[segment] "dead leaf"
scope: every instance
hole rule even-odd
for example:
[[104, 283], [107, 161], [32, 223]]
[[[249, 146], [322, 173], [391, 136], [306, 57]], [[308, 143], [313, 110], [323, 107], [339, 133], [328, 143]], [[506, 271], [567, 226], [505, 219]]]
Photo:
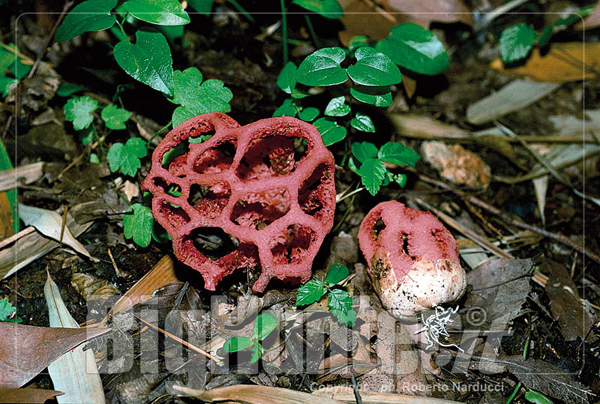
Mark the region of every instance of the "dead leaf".
[[600, 65], [600, 43], [589, 43], [575, 42], [573, 43], [565, 43], [553, 44], [550, 50], [542, 56], [538, 48], [534, 49], [524, 65], [513, 68], [505, 68], [500, 57], [492, 62], [491, 66], [495, 69], [505, 74], [515, 77], [527, 77], [533, 80], [544, 82], [562, 83], [572, 81], [578, 81], [586, 79], [592, 79], [598, 76], [598, 68]]
[[38, 403], [42, 404], [56, 396], [60, 395], [65, 393], [53, 390], [27, 388], [22, 389], [14, 388], [0, 388], [0, 404]]
[[46, 236], [69, 246], [79, 253], [91, 259], [92, 258], [83, 245], [76, 240], [67, 226], [65, 224], [63, 232], [63, 218], [56, 212], [50, 210], [42, 209], [26, 205], [19, 203], [19, 215], [25, 224], [33, 226], [41, 233]]
[[479, 125], [494, 120], [514, 111], [520, 110], [532, 104], [542, 98], [548, 95], [559, 87], [559, 84], [542, 82], [534, 82], [522, 80], [514, 80], [503, 88], [471, 105], [467, 109], [467, 119], [471, 124]]
[[546, 197], [548, 186], [549, 180], [549, 176], [548, 175], [532, 180], [534, 187], [537, 202], [538, 210], [543, 224], [545, 227], [545, 215]]
[[568, 341], [573, 341], [579, 338], [584, 339], [588, 333], [592, 325], [589, 315], [581, 304], [576, 286], [564, 265], [548, 260], [544, 260], [541, 266], [541, 270], [545, 273], [550, 271], [550, 275], [545, 287], [546, 292], [550, 300], [550, 309], [553, 316], [558, 322], [562, 336]]
[[476, 154], [467, 150], [460, 145], [449, 145], [440, 141], [427, 141], [422, 143], [421, 149], [424, 161], [428, 162], [432, 166], [439, 172], [442, 177], [451, 182], [458, 185], [465, 185], [471, 188], [486, 189], [489, 187], [491, 180], [491, 168]]
[[236, 385], [207, 390], [196, 390], [181, 386], [176, 385], [172, 387], [186, 396], [192, 396], [198, 399], [208, 402], [218, 402], [223, 401], [240, 402], [252, 404], [340, 404], [339, 401], [323, 397], [314, 396], [308, 393], [281, 388], [251, 385]]
[[111, 329], [84, 329], [40, 327], [8, 323], [0, 323], [0, 386], [10, 388], [21, 387], [58, 358], [75, 347], [86, 341], [109, 332]]
[[346, 46], [351, 38], [358, 35], [364, 35], [374, 40], [380, 40], [388, 37], [391, 28], [399, 23], [394, 16], [387, 13], [373, 3], [369, 4], [361, 0], [342, 0], [340, 3], [344, 10], [344, 16], [340, 19], [346, 29], [339, 32], [340, 41]]
[[473, 19], [470, 10], [459, 0], [422, 0], [418, 1], [410, 0], [387, 0], [386, 10], [401, 13], [403, 18], [408, 21], [416, 23], [426, 28], [433, 22], [453, 23], [457, 22], [461, 22], [471, 26], [473, 25]]
[[[85, 350], [80, 346], [66, 352], [47, 367], [55, 388], [62, 390], [64, 394], [56, 399], [61, 404], [74, 403], [105, 403], [104, 390], [97, 367], [93, 350]], [[44, 293], [48, 308], [50, 326], [60, 328], [79, 328], [78, 324], [70, 314], [63, 301], [57, 286], [48, 274], [47, 282], [44, 287]]]
[[120, 292], [115, 285], [106, 280], [98, 278], [86, 273], [74, 273], [71, 278], [71, 284], [79, 294], [83, 296], [86, 301], [94, 298], [102, 296], [106, 297], [120, 294]]

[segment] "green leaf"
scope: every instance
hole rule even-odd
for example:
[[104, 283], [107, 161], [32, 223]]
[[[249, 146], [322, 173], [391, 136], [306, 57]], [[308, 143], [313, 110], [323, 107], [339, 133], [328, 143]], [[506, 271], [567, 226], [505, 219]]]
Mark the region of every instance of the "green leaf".
[[549, 42], [553, 35], [553, 30], [552, 26], [547, 26], [543, 28], [542, 33], [538, 36], [536, 38], [537, 44], [538, 42], [539, 47], [545, 47]]
[[400, 143], [394, 142], [388, 142], [379, 149], [378, 157], [382, 160], [389, 163], [401, 165], [409, 165], [414, 167], [417, 161], [420, 159], [420, 155], [412, 149], [405, 146]]
[[526, 57], [533, 47], [534, 41], [536, 38], [536, 34], [533, 28], [523, 23], [517, 24], [505, 29], [502, 33], [499, 40], [501, 56], [504, 62], [509, 63], [517, 61]]
[[351, 311], [353, 311], [352, 306], [353, 301], [349, 294], [345, 291], [340, 289], [334, 289], [330, 291], [329, 298], [329, 307], [334, 315], [336, 315], [340, 321], [352, 326], [355, 320], [356, 313], [352, 315]]
[[411, 23], [407, 23], [393, 27], [390, 31], [389, 37], [381, 41], [376, 45], [376, 49], [390, 57], [392, 61], [404, 68], [426, 75], [436, 75], [441, 73], [449, 68], [449, 58], [442, 44], [432, 32], [418, 25]]
[[254, 341], [248, 337], [232, 337], [224, 343], [223, 348], [224, 351], [230, 353], [236, 352], [249, 347], [253, 345]]
[[6, 69], [18, 80], [22, 79], [26, 75], [27, 75], [33, 66], [24, 64], [23, 63], [23, 59], [16, 55], [17, 47], [14, 43], [10, 43], [6, 47], [14, 49], [15, 52], [12, 51], [3, 47], [0, 47], [0, 78], [13, 81], [13, 78], [9, 77], [3, 77]]
[[276, 109], [273, 114], [273, 117], [288, 116], [295, 117], [302, 109], [298, 104], [296, 100], [292, 99], [285, 99], [281, 106]]
[[369, 46], [369, 38], [363, 35], [359, 35], [352, 38], [348, 41], [348, 49], [351, 53], [352, 52], [356, 51], [359, 47]]
[[137, 19], [153, 24], [170, 26], [183, 25], [191, 22], [189, 17], [178, 0], [129, 0], [123, 3], [123, 8]]
[[0, 299], [0, 322], [2, 322], [6, 321], [16, 312], [16, 308], [6, 299]]
[[172, 124], [173, 128], [177, 127], [178, 126], [186, 121], [195, 117], [197, 115], [185, 108], [184, 106], [180, 106], [175, 109], [172, 115]]
[[360, 85], [369, 86], [387, 86], [402, 82], [402, 76], [399, 69], [389, 57], [371, 47], [361, 47], [354, 53], [357, 60], [356, 64], [349, 66], [347, 70], [348, 76], [355, 82]]
[[296, 306], [303, 306], [311, 304], [320, 300], [326, 292], [323, 282], [316, 280], [310, 280], [300, 287], [297, 294]]
[[253, 333], [253, 340], [257, 341], [262, 340], [268, 336], [276, 328], [277, 324], [277, 318], [271, 314], [265, 313], [260, 313], [256, 318], [254, 322]]
[[373, 159], [377, 158], [378, 149], [373, 143], [367, 142], [354, 142], [351, 147], [352, 152], [358, 161], [362, 163], [369, 159]]
[[172, 62], [172, 58], [169, 46], [165, 38], [160, 32], [141, 29], [136, 32], [136, 43], [133, 44], [127, 40], [120, 41], [114, 48], [114, 53], [115, 59], [121, 68], [132, 77], [156, 90], [160, 91], [170, 96], [173, 96], [174, 90], [174, 86]]
[[63, 82], [59, 87], [56, 93], [56, 95], [63, 97], [67, 97], [77, 92], [83, 91], [86, 89], [76, 84], [65, 82]]
[[111, 10], [117, 5], [117, 0], [87, 0], [75, 6], [65, 18], [56, 31], [55, 36], [55, 41], [60, 42], [65, 41], [73, 38], [85, 32], [103, 30], [111, 27], [115, 24], [116, 16], [111, 14]]
[[13, 65], [17, 59], [17, 55], [13, 52], [3, 47], [0, 47], [0, 75], [3, 75], [6, 69], [7, 69]]
[[401, 188], [404, 188], [405, 187], [407, 183], [407, 179], [408, 179], [406, 175], [401, 173], [399, 174], [393, 174], [392, 177], [393, 181], [397, 183]]
[[137, 203], [130, 206], [123, 218], [124, 237], [128, 239], [133, 238], [133, 241], [140, 246], [145, 248], [149, 245], [151, 241], [154, 222], [151, 209], [150, 208], [139, 203]]
[[351, 112], [351, 107], [345, 103], [345, 96], [339, 96], [331, 99], [326, 107], [324, 114], [327, 116], [334, 116], [339, 117], [347, 115]]
[[345, 127], [340, 126], [334, 121], [327, 118], [321, 118], [314, 122], [314, 125], [320, 132], [325, 146], [329, 146], [342, 140], [346, 137], [347, 131]]
[[361, 102], [379, 107], [389, 107], [392, 103], [392, 94], [389, 87], [386, 86], [382, 87], [378, 87], [362, 86], [358, 85], [354, 86], [350, 89], [350, 94], [357, 100]]
[[361, 178], [363, 184], [368, 191], [372, 196], [376, 195], [380, 188], [383, 182], [387, 170], [384, 164], [381, 160], [377, 159], [368, 159], [359, 167], [359, 174]]
[[361, 113], [357, 112], [354, 118], [350, 121], [350, 125], [356, 129], [364, 132], [375, 133], [376, 131], [374, 124], [369, 116]]
[[296, 65], [292, 62], [288, 62], [283, 68], [278, 76], [276, 84], [283, 91], [288, 94], [292, 94], [295, 88], [297, 82], [296, 79], [296, 73], [297, 69]]
[[528, 390], [525, 395], [525, 399], [532, 403], [537, 404], [553, 404], [553, 401], [541, 393], [537, 392], [538, 391]]
[[253, 345], [252, 350], [252, 354], [250, 362], [255, 363], [262, 357], [264, 350], [261, 344], [257, 342]]
[[114, 130], [126, 129], [125, 123], [130, 117], [130, 112], [122, 108], [118, 108], [115, 104], [112, 104], [102, 109], [101, 117], [104, 120], [107, 127]]
[[296, 4], [305, 9], [316, 13], [326, 18], [333, 19], [339, 18], [344, 15], [343, 10], [341, 6], [337, 0], [293, 0], [292, 3]]
[[123, 174], [133, 177], [141, 166], [140, 159], [147, 156], [147, 151], [146, 142], [140, 138], [132, 138], [127, 141], [125, 145], [121, 143], [115, 143], [110, 149], [107, 155], [111, 172], [115, 172], [120, 169]]
[[207, 16], [210, 15], [214, 1], [215, 0], [188, 0], [189, 5], [196, 11]]
[[[5, 190], [5, 194], [8, 200], [9, 207], [10, 213], [10, 218], [8, 218], [12, 223], [13, 230], [16, 235], [19, 231], [20, 227], [19, 213], [17, 207], [19, 202], [18, 199], [18, 188]], [[13, 168], [12, 160], [11, 159], [2, 140], [0, 138], [0, 170], [8, 170]], [[5, 213], [8, 215], [8, 212]]]
[[91, 143], [95, 140], [97, 133], [97, 132], [94, 126], [91, 125], [86, 128], [82, 130], [77, 132], [77, 138], [81, 143], [84, 147], [85, 146]]
[[63, 108], [66, 120], [72, 122], [75, 130], [81, 130], [88, 127], [92, 123], [94, 118], [92, 114], [98, 107], [97, 101], [88, 96], [82, 96], [80, 97], [74, 97], [69, 99]]
[[17, 83], [18, 81], [17, 79], [6, 77], [0, 76], [0, 92], [2, 97], [4, 98], [8, 96], [10, 91], [10, 87], [13, 83]]
[[318, 116], [320, 112], [318, 108], [312, 107], [308, 107], [299, 112], [298, 117], [302, 120], [307, 122], [311, 122], [312, 121]]
[[195, 67], [191, 67], [183, 71], [175, 70], [173, 75], [174, 83], [174, 93], [173, 97], [167, 97], [172, 103], [183, 105], [194, 103], [199, 94], [199, 89], [203, 79], [202, 73]]
[[335, 47], [330, 47], [317, 50], [305, 58], [300, 65], [296, 73], [296, 80], [300, 83], [309, 86], [329, 86], [344, 83], [348, 78], [346, 71], [340, 64], [346, 58], [346, 53], [343, 48]]
[[325, 282], [331, 285], [335, 285], [349, 276], [349, 268], [341, 264], [336, 263], [332, 265], [329, 269], [326, 277], [324, 281]]

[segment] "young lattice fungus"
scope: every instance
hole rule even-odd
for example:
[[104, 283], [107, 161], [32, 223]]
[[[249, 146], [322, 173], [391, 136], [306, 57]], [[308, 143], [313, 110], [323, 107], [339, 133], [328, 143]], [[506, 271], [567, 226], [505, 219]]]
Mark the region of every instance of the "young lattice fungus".
[[171, 236], [175, 255], [182, 262], [200, 272], [204, 278], [206, 290], [214, 290], [222, 278], [240, 268], [260, 268], [261, 274], [253, 286], [253, 291], [262, 292], [273, 277], [289, 282], [306, 282], [312, 275], [312, 262], [324, 238], [333, 225], [335, 205], [334, 158], [323, 144], [319, 132], [311, 125], [291, 117], [265, 119], [242, 127], [227, 115], [218, 112], [198, 116], [174, 128], [157, 147], [152, 156], [152, 167], [141, 188], [153, 193], [152, 210], [155, 218]]
[[360, 247], [367, 261], [374, 286], [384, 305], [394, 315], [401, 318], [413, 318], [417, 314], [437, 306], [457, 300], [463, 295], [466, 289], [466, 274], [459, 261], [457, 243], [452, 235], [433, 214], [412, 209], [397, 201], [389, 201], [378, 204], [367, 215], [361, 224], [358, 236]]

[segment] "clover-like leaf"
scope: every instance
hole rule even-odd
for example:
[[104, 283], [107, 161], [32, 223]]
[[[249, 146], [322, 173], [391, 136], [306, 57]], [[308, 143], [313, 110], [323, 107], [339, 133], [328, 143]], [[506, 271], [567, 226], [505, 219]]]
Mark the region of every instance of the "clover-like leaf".
[[347, 70], [349, 77], [355, 82], [360, 85], [369, 86], [387, 86], [402, 82], [402, 74], [394, 62], [386, 55], [368, 46], [357, 48], [355, 55], [357, 60], [356, 64], [349, 66]]
[[390, 88], [387, 86], [380, 87], [378, 86], [362, 86], [358, 85], [350, 88], [350, 94], [357, 100], [361, 102], [379, 107], [389, 107], [392, 103], [392, 94]]
[[352, 152], [358, 161], [362, 163], [369, 159], [373, 159], [377, 158], [378, 149], [373, 143], [367, 142], [354, 142], [351, 147]]
[[114, 130], [126, 129], [125, 123], [130, 117], [130, 112], [124, 109], [120, 108], [113, 104], [112, 104], [102, 109], [101, 117], [104, 120], [107, 127]]
[[317, 50], [305, 58], [300, 65], [296, 73], [296, 79], [299, 83], [310, 86], [329, 86], [344, 83], [348, 78], [347, 74], [345, 69], [341, 67], [341, 62], [346, 58], [346, 53], [343, 48], [335, 47], [330, 47]]
[[303, 306], [311, 304], [320, 300], [326, 292], [323, 282], [316, 280], [310, 280], [300, 287], [297, 294], [296, 306]]
[[334, 116], [339, 117], [347, 115], [352, 111], [349, 105], [345, 104], [345, 96], [340, 96], [331, 99], [326, 107], [324, 114], [327, 116]]
[[340, 4], [337, 0], [293, 0], [292, 3], [296, 4], [305, 9], [316, 13], [326, 18], [332, 19], [336, 19], [341, 17], [344, 15], [343, 10]]
[[375, 133], [376, 131], [374, 124], [371, 119], [368, 115], [357, 112], [354, 118], [350, 122], [351, 126], [356, 129], [364, 132]]
[[314, 126], [318, 129], [321, 134], [323, 142], [325, 146], [329, 146], [342, 140], [346, 137], [347, 131], [345, 127], [339, 125], [334, 121], [327, 118], [321, 118], [314, 122]]
[[133, 44], [126, 39], [118, 43], [114, 48], [114, 53], [115, 59], [121, 68], [128, 74], [135, 79], [153, 88], [170, 96], [173, 96], [174, 90], [172, 59], [170, 48], [166, 39], [160, 32], [146, 29], [139, 29], [136, 33], [136, 43]]
[[270, 333], [274, 331], [277, 325], [277, 318], [271, 314], [265, 313], [260, 313], [256, 318], [254, 322], [253, 331], [253, 340], [258, 341], [262, 340], [267, 337]]
[[93, 113], [98, 107], [98, 102], [90, 97], [88, 96], [82, 96], [80, 97], [74, 97], [69, 99], [63, 108], [66, 120], [72, 122], [75, 130], [81, 130], [88, 127], [93, 121]]
[[436, 75], [443, 72], [449, 68], [449, 58], [442, 44], [432, 32], [418, 25], [411, 23], [404, 23], [391, 28], [389, 37], [381, 41], [376, 45], [376, 49], [381, 52], [390, 57], [392, 61], [404, 68], [426, 75]]
[[115, 143], [110, 149], [107, 155], [111, 172], [115, 172], [120, 169], [123, 174], [133, 177], [141, 166], [140, 159], [147, 156], [147, 151], [146, 142], [140, 138], [132, 138], [127, 141], [125, 145], [121, 143]]
[[333, 314], [337, 317], [339, 321], [348, 325], [353, 326], [356, 319], [356, 312], [352, 309], [352, 305], [353, 301], [349, 294], [345, 291], [340, 289], [332, 289], [329, 295], [329, 307]]
[[249, 347], [253, 345], [254, 341], [248, 337], [232, 337], [224, 343], [223, 348], [224, 351], [230, 353], [236, 352]]
[[526, 24], [522, 23], [521, 24], [517, 24], [505, 29], [502, 33], [499, 39], [500, 49], [500, 53], [504, 62], [511, 63], [527, 57], [533, 46], [536, 36], [535, 30]]
[[325, 282], [331, 285], [334, 285], [338, 283], [349, 276], [349, 268], [341, 264], [336, 263], [332, 265], [329, 269], [324, 282]]
[[362, 182], [365, 187], [372, 196], [376, 195], [380, 188], [383, 182], [387, 170], [382, 160], [376, 159], [368, 159], [359, 167], [359, 173]]
[[137, 19], [148, 23], [166, 26], [177, 26], [186, 24], [190, 22], [190, 18], [178, 0], [128, 0], [123, 4], [123, 8]]
[[145, 248], [150, 244], [152, 237], [154, 223], [154, 219], [150, 208], [138, 203], [130, 206], [123, 218], [124, 238], [130, 239], [132, 238], [135, 243], [140, 246]]
[[55, 35], [55, 39], [58, 43], [73, 38], [85, 32], [103, 30], [112, 27], [116, 21], [116, 16], [111, 14], [111, 10], [117, 5], [117, 0], [87, 0], [74, 7], [65, 18], [56, 31]]
[[400, 143], [394, 142], [388, 142], [380, 148], [378, 153], [378, 157], [382, 160], [389, 163], [401, 165], [409, 165], [414, 167], [416, 163], [420, 158], [419, 154], [410, 148], [405, 146]]

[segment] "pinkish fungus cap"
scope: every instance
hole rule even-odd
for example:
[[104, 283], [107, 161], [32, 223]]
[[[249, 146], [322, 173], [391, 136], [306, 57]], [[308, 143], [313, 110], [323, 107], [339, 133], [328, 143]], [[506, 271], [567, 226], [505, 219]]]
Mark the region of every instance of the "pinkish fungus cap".
[[397, 201], [389, 201], [378, 204], [367, 215], [361, 224], [358, 236], [360, 247], [366, 259], [375, 289], [385, 307], [398, 317], [409, 318], [437, 306], [457, 300], [463, 295], [466, 289], [466, 274], [459, 261], [457, 243], [452, 235], [433, 214], [412, 209]]
[[[285, 117], [265, 119], [242, 127], [226, 114], [211, 113], [195, 117], [173, 129], [157, 147], [152, 156], [152, 167], [141, 187], [153, 194], [152, 209], [154, 217], [168, 232], [172, 238], [175, 255], [179, 260], [203, 274], [206, 289], [214, 290], [221, 279], [237, 269], [260, 267], [261, 274], [252, 289], [261, 293], [273, 277], [292, 282], [307, 282], [312, 274], [312, 262], [324, 238], [333, 225], [335, 205], [334, 160], [315, 127], [295, 118]], [[176, 148], [182, 153], [176, 158], [167, 158], [166, 153]], [[200, 136], [214, 134], [210, 139], [200, 143]]]

